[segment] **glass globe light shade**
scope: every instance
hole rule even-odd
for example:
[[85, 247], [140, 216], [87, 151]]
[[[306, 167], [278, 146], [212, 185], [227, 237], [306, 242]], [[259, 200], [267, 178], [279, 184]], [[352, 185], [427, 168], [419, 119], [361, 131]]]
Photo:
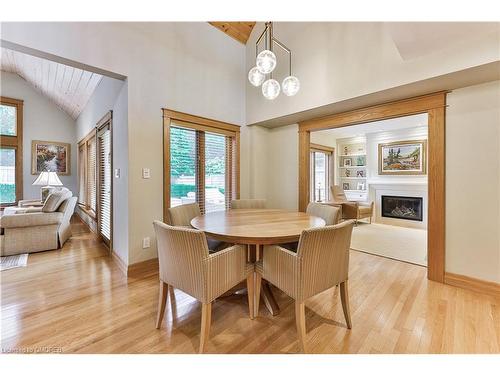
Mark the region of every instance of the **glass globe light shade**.
[[294, 76], [288, 76], [283, 80], [282, 85], [282, 89], [283, 93], [287, 96], [294, 96], [299, 91], [300, 87], [300, 82], [298, 78]]
[[262, 50], [258, 55], [256, 61], [256, 65], [259, 71], [264, 74], [268, 74], [272, 72], [276, 66], [276, 57], [274, 53], [272, 51], [268, 50]]
[[265, 75], [260, 72], [257, 67], [253, 67], [249, 72], [248, 74], [248, 78], [250, 82], [252, 85], [257, 87], [261, 85], [264, 81], [265, 79]]
[[279, 82], [273, 79], [268, 79], [270, 80], [265, 81], [262, 86], [262, 92], [265, 98], [269, 100], [273, 100], [274, 99], [279, 95], [280, 91], [280, 87]]

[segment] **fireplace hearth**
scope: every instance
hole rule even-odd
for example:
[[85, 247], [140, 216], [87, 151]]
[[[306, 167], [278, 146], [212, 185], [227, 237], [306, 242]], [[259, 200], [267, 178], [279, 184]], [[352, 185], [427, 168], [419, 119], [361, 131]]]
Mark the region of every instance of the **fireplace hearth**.
[[423, 197], [417, 197], [395, 196], [381, 195], [382, 216], [385, 217], [405, 220], [418, 221], [423, 221]]

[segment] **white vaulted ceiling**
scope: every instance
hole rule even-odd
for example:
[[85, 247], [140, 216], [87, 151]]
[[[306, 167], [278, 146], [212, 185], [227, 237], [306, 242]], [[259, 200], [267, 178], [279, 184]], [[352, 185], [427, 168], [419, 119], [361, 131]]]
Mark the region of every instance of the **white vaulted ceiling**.
[[52, 61], [1, 47], [0, 70], [17, 74], [29, 83], [37, 90], [41, 93], [46, 96], [70, 116], [74, 119], [77, 118], [85, 106], [96, 88], [102, 79], [102, 75], [83, 70]]

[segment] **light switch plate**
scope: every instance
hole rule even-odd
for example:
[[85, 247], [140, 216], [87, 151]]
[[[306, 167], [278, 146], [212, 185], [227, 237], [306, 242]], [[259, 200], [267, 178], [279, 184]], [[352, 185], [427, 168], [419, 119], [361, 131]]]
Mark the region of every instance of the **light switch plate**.
[[150, 169], [148, 168], [144, 168], [143, 167], [142, 172], [143, 179], [149, 179], [151, 177], [150, 173]]
[[150, 237], [147, 237], [143, 238], [143, 249], [149, 248], [150, 246]]
[[117, 168], [115, 170], [115, 178], [120, 178], [120, 170], [121, 169]]

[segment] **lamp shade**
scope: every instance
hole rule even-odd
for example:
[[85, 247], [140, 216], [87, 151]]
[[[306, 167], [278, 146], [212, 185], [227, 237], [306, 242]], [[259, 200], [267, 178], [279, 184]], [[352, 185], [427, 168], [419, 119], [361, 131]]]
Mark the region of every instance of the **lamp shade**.
[[63, 185], [56, 172], [44, 171], [43, 171], [33, 183], [32, 185], [39, 186], [61, 186]]

